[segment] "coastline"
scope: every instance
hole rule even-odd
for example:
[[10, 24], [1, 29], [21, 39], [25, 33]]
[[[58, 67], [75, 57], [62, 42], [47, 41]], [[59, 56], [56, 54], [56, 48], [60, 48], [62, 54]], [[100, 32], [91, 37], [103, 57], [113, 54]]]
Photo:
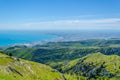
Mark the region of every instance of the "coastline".
[[[19, 32], [15, 31], [11, 31], [9, 35], [9, 32], [3, 31], [5, 32], [1, 32], [0, 35], [2, 35], [1, 37], [2, 40], [4, 37], [2, 34], [4, 33], [5, 34], [9, 37], [11, 38], [9, 39], [5, 40], [7, 41], [2, 41], [7, 44], [7, 45], [0, 45], [0, 47], [8, 47], [18, 45], [24, 45], [30, 47], [38, 44], [40, 45], [50, 42], [57, 42], [72, 41], [78, 41], [92, 39], [106, 39], [104, 40], [111, 39], [119, 39], [120, 41], [120, 33], [118, 30], [117, 32], [115, 31], [106, 32], [104, 31], [105, 32], [99, 31], [100, 32], [96, 31], [45, 31], [47, 32], [41, 31], [17, 31]], [[12, 40], [14, 41], [10, 44], [8, 44], [6, 43], [11, 42], [8, 40]], [[17, 43], [13, 40], [17, 40], [15, 41], [19, 40], [19, 38], [21, 42], [17, 41], [19, 42]], [[17, 39], [16, 37], [17, 35]]]

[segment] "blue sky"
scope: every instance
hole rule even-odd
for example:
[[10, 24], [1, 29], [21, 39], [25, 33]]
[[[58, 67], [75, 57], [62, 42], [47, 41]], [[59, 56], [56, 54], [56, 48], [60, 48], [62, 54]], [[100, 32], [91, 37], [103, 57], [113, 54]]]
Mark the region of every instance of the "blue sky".
[[120, 29], [120, 0], [0, 0], [0, 30], [10, 30], [8, 29], [15, 30], [33, 30], [50, 29], [50, 30], [57, 29], [118, 29], [116, 30]]

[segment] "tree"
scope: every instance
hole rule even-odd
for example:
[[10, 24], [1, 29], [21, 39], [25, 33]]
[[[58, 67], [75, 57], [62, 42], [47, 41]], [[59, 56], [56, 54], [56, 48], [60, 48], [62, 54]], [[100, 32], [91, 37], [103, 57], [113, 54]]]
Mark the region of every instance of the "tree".
[[9, 56], [12, 57], [12, 53], [9, 53]]

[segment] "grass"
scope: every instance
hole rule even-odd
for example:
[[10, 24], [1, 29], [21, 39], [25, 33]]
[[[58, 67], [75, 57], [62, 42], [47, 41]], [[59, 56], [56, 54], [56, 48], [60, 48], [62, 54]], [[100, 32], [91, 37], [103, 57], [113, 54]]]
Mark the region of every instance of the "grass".
[[[77, 76], [75, 77], [78, 77], [79, 74], [79, 78], [81, 75], [83, 78], [88, 77], [86, 78], [90, 78], [90, 80], [119, 80], [120, 78], [120, 56], [114, 55], [110, 55], [110, 56], [102, 54], [103, 53], [93, 53], [95, 54], [90, 54], [84, 57], [80, 58], [70, 61], [67, 65], [63, 65], [61, 68], [63, 72], [71, 74], [76, 74]], [[66, 76], [69, 77], [69, 75]], [[83, 76], [86, 75], [88, 76]]]
[[56, 71], [55, 71], [51, 68], [45, 65], [39, 63], [28, 61], [22, 59], [16, 60], [16, 58], [7, 56], [8, 55], [4, 55], [0, 53], [0, 80], [55, 80], [55, 79], [59, 80], [63, 80], [63, 79], [60, 73]]

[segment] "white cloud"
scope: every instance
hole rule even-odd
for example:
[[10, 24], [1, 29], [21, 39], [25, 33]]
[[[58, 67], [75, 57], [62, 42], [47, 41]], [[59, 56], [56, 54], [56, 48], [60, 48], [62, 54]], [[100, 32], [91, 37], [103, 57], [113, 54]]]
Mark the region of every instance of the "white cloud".
[[92, 19], [76, 20], [59, 20], [55, 21], [41, 22], [23, 23], [25, 24], [2, 24], [0, 25], [0, 29], [11, 29], [26, 30], [34, 30], [49, 29], [120, 29], [120, 18], [108, 18], [106, 19]]

